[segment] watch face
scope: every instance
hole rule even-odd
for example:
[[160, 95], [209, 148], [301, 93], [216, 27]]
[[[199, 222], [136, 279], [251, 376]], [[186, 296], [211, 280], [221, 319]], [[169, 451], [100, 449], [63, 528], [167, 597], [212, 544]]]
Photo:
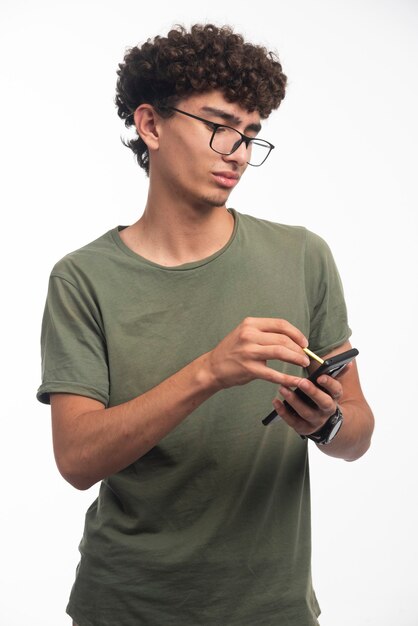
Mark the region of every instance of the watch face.
[[343, 420], [343, 416], [339, 408], [337, 407], [336, 413], [329, 418], [328, 422], [319, 430], [317, 432], [307, 436], [309, 438], [314, 441], [318, 444], [325, 445], [331, 442], [335, 437], [339, 431], [342, 425]]
[[339, 431], [342, 425], [342, 421], [340, 418], [333, 427], [328, 436], [327, 441], [328, 442], [330, 442], [336, 435]]

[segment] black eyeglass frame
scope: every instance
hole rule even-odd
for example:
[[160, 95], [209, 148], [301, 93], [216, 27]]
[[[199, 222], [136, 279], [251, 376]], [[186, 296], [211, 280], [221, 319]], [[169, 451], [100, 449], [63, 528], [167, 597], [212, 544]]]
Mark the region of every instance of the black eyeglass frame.
[[[179, 109], [175, 107], [167, 106], [164, 109], [172, 110], [197, 120], [201, 121], [213, 129], [212, 135], [208, 146], [215, 152], [222, 155], [227, 156], [233, 154], [244, 142], [247, 149], [251, 142], [259, 142], [267, 148], [268, 150], [266, 155], [262, 162], [256, 165], [247, 161], [247, 164], [253, 167], [260, 167], [266, 160], [275, 146], [266, 140], [261, 139], [257, 137], [251, 137], [247, 136], [236, 129], [228, 125], [216, 123]], [[226, 128], [234, 131], [240, 135], [241, 140], [237, 141], [232, 150], [232, 151], [225, 153], [217, 150], [213, 148], [212, 144], [216, 133], [219, 128]]]

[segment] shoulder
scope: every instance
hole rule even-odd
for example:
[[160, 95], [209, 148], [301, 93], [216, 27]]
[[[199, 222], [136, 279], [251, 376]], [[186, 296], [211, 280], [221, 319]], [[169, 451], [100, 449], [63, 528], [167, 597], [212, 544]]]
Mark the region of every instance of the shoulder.
[[252, 236], [259, 237], [262, 241], [271, 240], [282, 245], [297, 246], [306, 250], [307, 254], [323, 254], [329, 252], [329, 247], [326, 241], [319, 235], [309, 230], [305, 227], [301, 225], [290, 225], [259, 218], [246, 214], [242, 214], [235, 211], [235, 213], [238, 217], [241, 230], [248, 233]]
[[51, 273], [51, 277], [61, 278], [71, 283], [78, 283], [81, 277], [93, 276], [98, 273], [102, 273], [106, 265], [107, 260], [116, 254], [118, 249], [115, 243], [115, 234], [117, 227], [107, 232], [91, 242], [67, 254], [58, 261], [53, 267]]

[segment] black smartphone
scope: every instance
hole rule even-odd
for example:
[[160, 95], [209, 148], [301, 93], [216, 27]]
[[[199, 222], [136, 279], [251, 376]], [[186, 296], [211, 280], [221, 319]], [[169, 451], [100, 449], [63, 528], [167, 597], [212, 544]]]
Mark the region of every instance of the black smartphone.
[[[345, 367], [352, 360], [360, 353], [355, 347], [349, 350], [326, 359], [307, 379], [313, 382], [317, 387], [321, 387], [317, 382], [317, 380], [320, 376], [325, 374], [335, 378]], [[301, 390], [297, 387], [294, 391], [297, 396], [310, 406], [316, 407], [314, 401]], [[277, 417], [277, 413], [274, 409], [269, 415], [262, 420], [263, 425], [267, 425]], [[285, 400], [284, 403], [292, 412], [296, 413], [293, 408]]]

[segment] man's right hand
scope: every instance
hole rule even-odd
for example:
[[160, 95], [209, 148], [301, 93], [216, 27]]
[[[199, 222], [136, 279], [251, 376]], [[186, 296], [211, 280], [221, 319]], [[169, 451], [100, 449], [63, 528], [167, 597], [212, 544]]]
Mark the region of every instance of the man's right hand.
[[296, 387], [301, 378], [283, 374], [267, 366], [267, 360], [278, 360], [304, 367], [308, 366], [310, 361], [301, 348], [308, 347], [308, 342], [305, 336], [294, 326], [285, 320], [273, 318], [246, 318], [213, 349], [207, 355], [207, 364], [215, 385], [220, 389], [245, 384], [255, 379], [262, 379], [273, 383]]
[[73, 394], [59, 393], [51, 394], [52, 420], [55, 458], [61, 473], [71, 484], [80, 489], [86, 489], [103, 478], [119, 471], [134, 462], [148, 451], [206, 400], [221, 389], [247, 383], [255, 379], [262, 379], [289, 387], [296, 387], [301, 379], [275, 371], [267, 366], [267, 360], [279, 360], [301, 366], [308, 366], [309, 360], [302, 350], [308, 342], [301, 332], [285, 320], [264, 318], [247, 318], [221, 341], [215, 348], [199, 357], [152, 389], [125, 403], [107, 408], [100, 402], [91, 398]]

